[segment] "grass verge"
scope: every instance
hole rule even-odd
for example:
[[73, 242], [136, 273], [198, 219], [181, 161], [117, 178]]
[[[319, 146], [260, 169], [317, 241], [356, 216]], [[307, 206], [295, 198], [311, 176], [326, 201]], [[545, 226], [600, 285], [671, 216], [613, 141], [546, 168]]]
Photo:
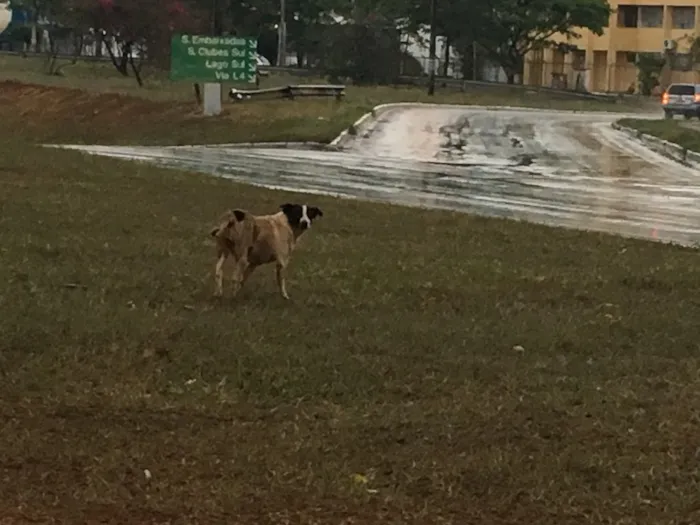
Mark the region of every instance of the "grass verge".
[[513, 222], [318, 197], [310, 199], [326, 213], [303, 241], [290, 268], [290, 304], [278, 299], [271, 267], [254, 274], [239, 300], [211, 300], [214, 253], [206, 233], [222, 210], [239, 205], [259, 213], [273, 211], [282, 202], [309, 198], [67, 151], [41, 149], [0, 130], [0, 334], [0, 522], [139, 523], [333, 523], [350, 517], [356, 523], [612, 524], [698, 523], [696, 460], [700, 396], [697, 317], [700, 312], [700, 273], [695, 250]]
[[[314, 99], [310, 100], [250, 102], [239, 104], [226, 103], [224, 115], [214, 118], [204, 118], [194, 103], [192, 85], [188, 83], [171, 83], [160, 73], [146, 71], [146, 88], [138, 88], [133, 78], [121, 77], [110, 64], [95, 62], [79, 62], [64, 68], [62, 76], [50, 76], [44, 73], [42, 59], [0, 55], [0, 119], [16, 133], [35, 141], [94, 143], [187, 144], [233, 142], [302, 140], [329, 142], [358, 118], [378, 104], [394, 102], [436, 102], [462, 104], [506, 105], [573, 110], [633, 111], [644, 109], [644, 103], [614, 103], [575, 99], [516, 88], [472, 88], [464, 92], [439, 90], [435, 97], [429, 97], [424, 89], [409, 87], [349, 87], [345, 101]], [[290, 82], [290, 77], [273, 75], [263, 80], [263, 86]], [[318, 81], [318, 79], [302, 78], [293, 82]]]
[[623, 126], [629, 127], [637, 130], [643, 133], [651, 135], [676, 144], [690, 151], [700, 152], [700, 128], [694, 127], [693, 123], [670, 119], [651, 120], [639, 119], [621, 119], [618, 123]]
[[[258, 213], [274, 211], [281, 202], [310, 198], [68, 151], [39, 148], [33, 142], [189, 143], [261, 140], [327, 140], [376, 103], [425, 95], [415, 90], [355, 89], [342, 104], [325, 101], [279, 102], [233, 106], [219, 119], [205, 119], [175, 93], [136, 98], [107, 81], [98, 88], [68, 76], [61, 80], [75, 89], [7, 82], [0, 84], [0, 280], [0, 420], [0, 523], [330, 523], [349, 518], [355, 523], [612, 524], [698, 523], [696, 457], [698, 432], [698, 269], [694, 250], [519, 223], [319, 197], [310, 199], [326, 213], [296, 251], [289, 274], [290, 304], [278, 299], [271, 267], [257, 271], [237, 301], [211, 299], [214, 252], [206, 233], [224, 209], [240, 205]], [[534, 93], [521, 104], [559, 104]], [[464, 101], [487, 103], [486, 95], [460, 94]]]

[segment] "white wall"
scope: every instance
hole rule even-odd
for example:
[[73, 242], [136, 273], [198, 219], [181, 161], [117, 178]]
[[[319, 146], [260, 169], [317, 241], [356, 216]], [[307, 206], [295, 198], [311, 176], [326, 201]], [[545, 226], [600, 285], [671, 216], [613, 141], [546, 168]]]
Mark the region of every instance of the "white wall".
[[9, 8], [9, 2], [0, 2], [0, 34], [8, 27], [12, 17], [12, 12]]
[[[407, 42], [406, 50], [408, 54], [416, 59], [420, 64], [425, 74], [429, 74], [429, 44], [430, 32], [428, 28], [424, 28], [419, 31], [418, 37], [410, 35], [404, 38], [404, 42]], [[440, 64], [438, 70], [439, 74], [443, 74], [442, 65], [444, 63], [445, 49], [445, 37], [436, 37], [436, 56]], [[448, 69], [448, 76], [459, 76], [459, 70], [457, 60], [456, 49], [450, 46], [450, 63]]]

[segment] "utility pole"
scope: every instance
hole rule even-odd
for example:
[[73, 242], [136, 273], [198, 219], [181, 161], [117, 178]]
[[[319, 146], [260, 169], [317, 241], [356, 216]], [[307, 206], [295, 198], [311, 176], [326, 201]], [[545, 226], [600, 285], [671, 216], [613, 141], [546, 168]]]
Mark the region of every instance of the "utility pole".
[[280, 0], [280, 19], [278, 27], [278, 42], [277, 65], [279, 67], [284, 67], [286, 64], [286, 40], [287, 36], [286, 29], [286, 0]]
[[210, 29], [212, 35], [217, 35], [218, 19], [218, 4], [217, 0], [212, 0], [211, 12], [210, 21]]
[[430, 11], [430, 46], [429, 44], [430, 65], [428, 91], [428, 95], [434, 95], [435, 89], [435, 77], [437, 65], [436, 54], [436, 12], [437, 4], [436, 0], [431, 0]]

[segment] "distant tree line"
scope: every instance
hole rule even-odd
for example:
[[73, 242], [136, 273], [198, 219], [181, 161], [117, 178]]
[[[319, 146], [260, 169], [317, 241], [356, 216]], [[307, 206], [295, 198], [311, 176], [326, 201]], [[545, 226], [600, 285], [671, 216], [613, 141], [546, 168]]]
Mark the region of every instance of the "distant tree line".
[[[81, 45], [86, 36], [96, 40], [100, 50], [102, 41], [115, 42], [120, 52], [112, 54], [111, 47], [107, 47], [116, 69], [125, 75], [138, 74], [144, 57], [154, 67], [168, 68], [170, 36], [175, 32], [226, 34], [258, 38], [258, 52], [273, 61], [277, 54], [277, 25], [280, 19], [280, 0], [14, 0], [10, 5], [28, 11], [31, 22], [27, 27], [13, 29], [24, 32], [21, 38], [30, 40], [27, 31], [34, 31], [41, 20], [51, 35], [50, 41], [70, 39]], [[395, 81], [400, 72], [400, 63], [407, 58], [401, 43], [407, 35], [417, 35], [422, 27], [424, 36], [430, 22], [431, 0], [286, 0], [285, 16], [288, 52], [295, 54], [298, 65], [316, 68], [333, 77], [347, 77], [358, 83], [387, 83]], [[444, 39], [447, 49], [456, 49], [458, 57], [441, 57], [445, 60], [458, 60], [467, 79], [476, 68], [472, 62], [476, 45], [481, 55], [504, 70], [510, 84], [522, 74], [526, 53], [554, 45], [553, 38], [556, 34], [575, 36], [580, 27], [601, 35], [609, 19], [610, 7], [606, 0], [436, 0], [436, 33]]]

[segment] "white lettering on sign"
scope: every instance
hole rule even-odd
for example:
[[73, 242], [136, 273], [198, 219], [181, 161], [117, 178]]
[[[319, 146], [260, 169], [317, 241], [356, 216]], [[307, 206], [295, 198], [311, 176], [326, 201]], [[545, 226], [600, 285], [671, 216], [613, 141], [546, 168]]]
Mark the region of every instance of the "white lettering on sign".
[[205, 68], [210, 69], [223, 70], [228, 68], [228, 62], [216, 61], [207, 60], [205, 63]]
[[198, 50], [198, 55], [208, 57], [229, 57], [229, 50], [227, 49], [200, 47]]
[[257, 40], [228, 36], [208, 36], [186, 35], [177, 35], [177, 46], [173, 49], [175, 60], [172, 67], [171, 76], [176, 79], [193, 77], [198, 75], [210, 82], [221, 82], [240, 81], [255, 82], [257, 75], [256, 55], [257, 51]]
[[[210, 45], [233, 46], [239, 46], [243, 47], [250, 45], [248, 40], [244, 38], [232, 37], [222, 37], [200, 36], [192, 36], [192, 43], [199, 45]], [[188, 43], [183, 40], [183, 43]]]

